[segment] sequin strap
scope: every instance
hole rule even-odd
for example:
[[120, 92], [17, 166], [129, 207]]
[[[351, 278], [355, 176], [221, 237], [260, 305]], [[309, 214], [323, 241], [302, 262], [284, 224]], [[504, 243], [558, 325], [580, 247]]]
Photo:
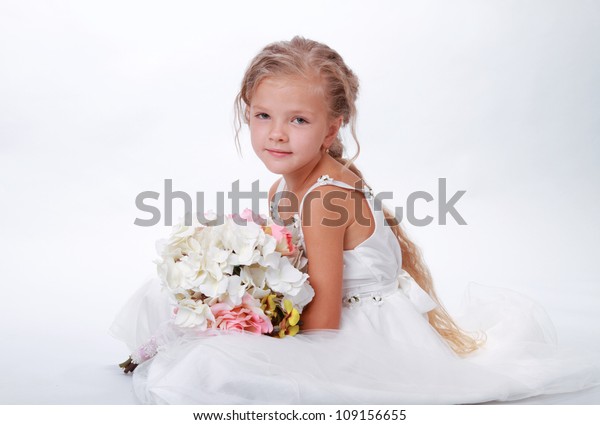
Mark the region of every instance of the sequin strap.
[[338, 181], [333, 179], [328, 175], [323, 175], [317, 179], [317, 180], [306, 192], [300, 204], [299, 213], [302, 218], [303, 205], [307, 195], [314, 189], [317, 187], [327, 185], [333, 185], [344, 188], [352, 190], [357, 190], [362, 191], [366, 198], [370, 201], [373, 197], [373, 193], [371, 188], [366, 185], [363, 186], [363, 189], [359, 189], [348, 184], [344, 182]]

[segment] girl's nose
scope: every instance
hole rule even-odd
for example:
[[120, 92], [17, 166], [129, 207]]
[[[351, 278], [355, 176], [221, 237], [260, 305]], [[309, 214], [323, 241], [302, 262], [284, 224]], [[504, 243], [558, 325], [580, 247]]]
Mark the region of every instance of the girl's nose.
[[288, 140], [286, 131], [284, 129], [282, 124], [279, 124], [273, 123], [269, 135], [269, 139], [272, 141], [277, 141], [284, 142]]

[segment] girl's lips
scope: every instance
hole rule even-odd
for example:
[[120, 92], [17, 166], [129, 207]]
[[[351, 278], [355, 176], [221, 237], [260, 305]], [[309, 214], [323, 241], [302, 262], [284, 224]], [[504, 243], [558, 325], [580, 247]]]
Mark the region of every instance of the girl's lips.
[[275, 151], [267, 149], [268, 152], [272, 155], [279, 158], [287, 156], [291, 154], [291, 152], [283, 152]]

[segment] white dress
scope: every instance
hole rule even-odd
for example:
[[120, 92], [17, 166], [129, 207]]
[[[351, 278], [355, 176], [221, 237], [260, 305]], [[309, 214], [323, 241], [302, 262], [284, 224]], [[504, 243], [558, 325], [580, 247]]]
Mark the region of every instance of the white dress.
[[[343, 292], [341, 325], [338, 331], [310, 331], [281, 339], [245, 333], [218, 333], [199, 336], [185, 333], [170, 323], [171, 308], [158, 280], [150, 279], [129, 300], [115, 320], [109, 331], [132, 351], [152, 338], [160, 345], [157, 354], [137, 367], [131, 376], [135, 393], [141, 403], [168, 404], [450, 404], [513, 400], [543, 394], [572, 392], [600, 384], [600, 363], [593, 353], [580, 353], [557, 347], [552, 324], [541, 307], [525, 297], [512, 291], [471, 284], [468, 291], [466, 314], [458, 324], [470, 330], [484, 330], [487, 335], [487, 345], [467, 357], [457, 356], [428, 322], [425, 314], [437, 305], [402, 268], [401, 249], [369, 187], [363, 189], [376, 224], [374, 233], [354, 249], [344, 251]], [[356, 190], [347, 184], [322, 176], [307, 193], [319, 185], [330, 184]], [[286, 183], [282, 179], [278, 194]]]

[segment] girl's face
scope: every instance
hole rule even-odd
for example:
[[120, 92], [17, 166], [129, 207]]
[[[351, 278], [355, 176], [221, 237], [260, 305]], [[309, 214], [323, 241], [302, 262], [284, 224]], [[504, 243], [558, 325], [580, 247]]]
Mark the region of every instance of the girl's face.
[[260, 83], [253, 94], [249, 110], [249, 124], [253, 149], [257, 155], [271, 172], [278, 174], [288, 174], [303, 168], [310, 170], [322, 157], [322, 147], [328, 148], [335, 139], [341, 122], [341, 118], [334, 120], [329, 119], [326, 101], [318, 83], [298, 78], [267, 78]]

